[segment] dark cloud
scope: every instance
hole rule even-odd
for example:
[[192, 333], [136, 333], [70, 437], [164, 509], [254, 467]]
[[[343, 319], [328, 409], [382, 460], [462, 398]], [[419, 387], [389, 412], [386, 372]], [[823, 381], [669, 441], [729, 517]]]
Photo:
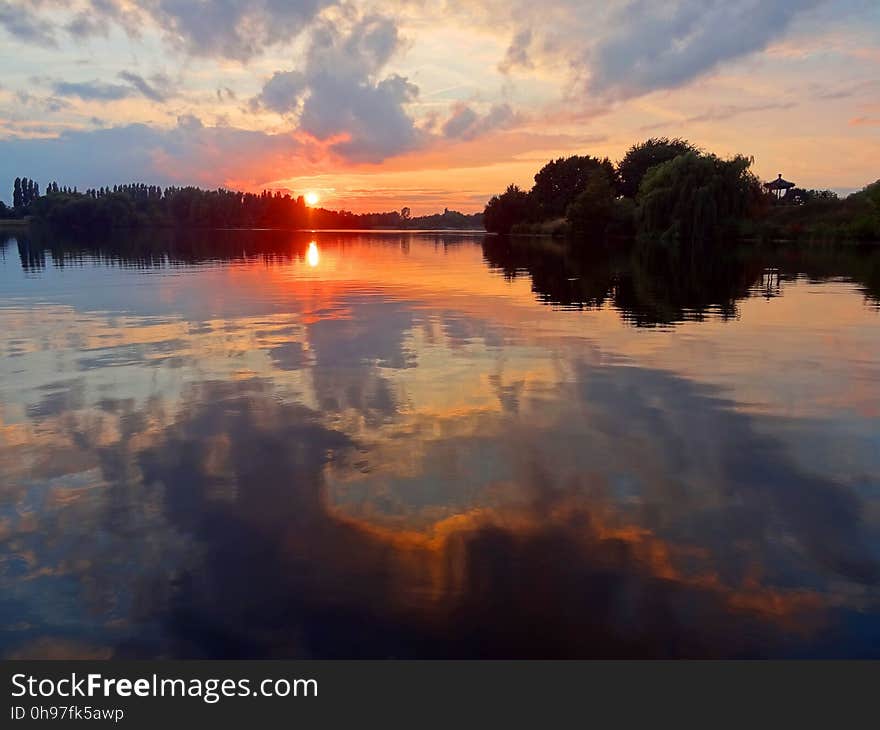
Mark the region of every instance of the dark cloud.
[[53, 90], [56, 95], [63, 97], [73, 97], [88, 101], [97, 101], [102, 102], [119, 100], [133, 96], [135, 92], [129, 85], [113, 84], [95, 80], [83, 82], [68, 82], [60, 81], [53, 84]]
[[530, 44], [533, 36], [531, 28], [525, 28], [515, 34], [507, 50], [505, 58], [499, 65], [499, 70], [503, 73], [507, 73], [516, 68], [532, 68], [533, 64], [528, 54]]
[[496, 130], [508, 127], [516, 121], [516, 116], [508, 104], [496, 104], [484, 115], [480, 115], [469, 106], [465, 104], [459, 104], [453, 110], [452, 114], [442, 127], [443, 135], [449, 138], [458, 138], [468, 140]]
[[748, 104], [732, 104], [712, 106], [700, 113], [674, 122], [652, 123], [639, 127], [639, 131], [648, 132], [673, 126], [677, 127], [685, 124], [719, 121], [727, 120], [745, 114], [778, 110], [784, 110], [796, 107], [798, 103], [791, 101], [782, 101], [778, 102], [771, 102]]
[[110, 25], [107, 18], [92, 12], [82, 11], [75, 15], [73, 19], [64, 26], [65, 30], [73, 37], [77, 39], [83, 39], [99, 35], [104, 36], [109, 35]]
[[224, 57], [244, 61], [262, 52], [266, 46], [288, 42], [302, 32], [323, 8], [334, 3], [324, 0], [225, 0], [221, 2], [192, 2], [188, 0], [137, 0], [139, 8], [164, 30], [172, 42], [194, 55]]
[[298, 71], [278, 71], [264, 85], [262, 91], [252, 102], [255, 107], [262, 108], [281, 114], [286, 114], [297, 110], [300, 105], [300, 98], [307, 88], [307, 80], [304, 74]]
[[834, 100], [853, 97], [862, 94], [875, 94], [880, 87], [880, 80], [870, 80], [842, 85], [838, 83], [828, 85], [817, 83], [812, 83], [808, 86], [810, 97], [822, 100]]
[[389, 18], [372, 15], [359, 19], [346, 34], [331, 24], [322, 24], [313, 31], [303, 69], [277, 72], [267, 81], [259, 95], [251, 101], [254, 106], [285, 114], [299, 111], [299, 129], [320, 140], [341, 138], [331, 146], [334, 151], [350, 159], [360, 161], [377, 161], [415, 147], [422, 136], [404, 107], [418, 96], [418, 88], [404, 77], [394, 74], [382, 78], [380, 73], [401, 43], [396, 24]]
[[[192, 55], [233, 59], [245, 61], [260, 54], [269, 46], [290, 42], [310, 25], [321, 10], [335, 3], [330, 0], [224, 0], [220, 2], [193, 2], [189, 0], [91, 0], [62, 26], [73, 39], [85, 39], [95, 36], [107, 36], [112, 25], [117, 25], [131, 36], [138, 37], [145, 24], [155, 24], [173, 45]], [[35, 1], [35, 8], [0, 0], [0, 27], [21, 40], [42, 45], [56, 45], [56, 33], [63, 28], [45, 11], [56, 9], [51, 3]]]
[[681, 0], [673, 4], [633, 0], [617, 10], [610, 19], [608, 30], [583, 58], [589, 78], [588, 87], [592, 92], [624, 98], [684, 84], [724, 62], [764, 48], [788, 28], [797, 15], [818, 4], [818, 0], [784, 0], [772, 3], [762, 3], [751, 0]]
[[744, 114], [767, 111], [791, 109], [797, 105], [795, 102], [787, 101], [789, 102], [774, 102], [740, 105], [724, 105], [711, 107], [704, 112], [690, 117], [685, 120], [686, 123], [696, 122], [717, 121], [727, 119]]
[[327, 74], [322, 74], [313, 81], [312, 92], [304, 104], [299, 126], [302, 130], [319, 138], [325, 138], [343, 135], [348, 138], [333, 145], [334, 150], [350, 160], [376, 162], [393, 155], [401, 153], [417, 146], [421, 135], [403, 106], [415, 98], [419, 89], [402, 76], [393, 75], [374, 84], [359, 83], [353, 78], [342, 78]]
[[0, 28], [4, 29], [8, 34], [20, 40], [40, 45], [51, 46], [56, 45], [53, 23], [35, 13], [33, 9], [24, 5], [0, 0]]
[[[538, 67], [562, 80], [572, 82], [580, 97], [586, 89], [589, 99], [598, 102], [630, 98], [657, 90], [682, 86], [725, 63], [763, 49], [788, 31], [795, 20], [822, 4], [822, 0], [782, 0], [770, 3], [753, 0], [675, 0], [659, 3], [648, 0], [623, 0], [617, 4], [594, 0], [550, 0], [538, 10], [524, 0], [509, 0], [505, 3], [482, 0], [489, 18], [503, 13], [519, 19], [514, 25], [512, 37], [498, 68], [501, 72]], [[471, 4], [459, 3], [457, 7], [464, 18], [471, 8]]]
[[127, 83], [123, 84], [108, 83], [97, 80], [79, 82], [55, 81], [52, 86], [53, 92], [60, 97], [75, 97], [85, 101], [108, 102], [138, 96], [142, 96], [155, 102], [164, 102], [172, 95], [171, 82], [169, 78], [162, 74], [153, 75], [148, 81], [138, 74], [127, 71], [123, 71], [118, 74], [118, 78]]
[[19, 104], [31, 107], [47, 113], [55, 113], [65, 110], [71, 106], [70, 102], [58, 97], [38, 97], [26, 91], [17, 91], [16, 98]]
[[154, 101], [162, 102], [168, 99], [171, 93], [170, 88], [170, 80], [167, 76], [160, 74], [152, 76], [150, 83], [141, 76], [135, 73], [126, 71], [123, 71], [118, 74], [119, 78], [127, 82], [143, 96]]
[[478, 116], [476, 112], [469, 106], [462, 104], [454, 108], [453, 112], [449, 119], [444, 123], [442, 130], [444, 135], [448, 137], [461, 137], [463, 133], [477, 122]]
[[83, 39], [98, 35], [107, 36], [110, 31], [111, 23], [119, 26], [131, 37], [139, 37], [145, 19], [142, 13], [135, 5], [117, 0], [89, 0], [86, 6], [76, 14], [72, 20], [65, 26], [65, 30], [76, 39]]

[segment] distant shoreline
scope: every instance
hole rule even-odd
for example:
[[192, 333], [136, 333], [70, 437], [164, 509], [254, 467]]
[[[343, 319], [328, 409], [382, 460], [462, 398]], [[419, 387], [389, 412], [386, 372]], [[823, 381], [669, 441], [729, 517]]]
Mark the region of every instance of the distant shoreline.
[[[430, 232], [482, 234], [487, 234], [485, 228], [426, 228], [422, 227], [404, 228], [320, 228], [298, 227], [270, 227], [264, 226], [242, 227], [207, 226], [138, 225], [132, 226], [111, 227], [102, 231], [91, 229], [83, 229], [75, 232], [79, 234], [84, 234], [102, 232], [113, 232], [151, 230], [206, 231], [278, 231], [327, 233], [328, 232], [345, 233], [359, 232], [382, 233], [423, 233]], [[51, 227], [51, 223], [26, 219], [0, 219], [0, 228], [14, 228], [18, 229], [28, 227], [34, 222], [38, 226], [46, 226]]]

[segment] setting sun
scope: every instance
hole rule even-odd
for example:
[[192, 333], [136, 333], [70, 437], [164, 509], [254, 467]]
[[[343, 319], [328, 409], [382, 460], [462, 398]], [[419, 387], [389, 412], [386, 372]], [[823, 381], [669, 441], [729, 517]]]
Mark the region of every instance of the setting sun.
[[316, 205], [319, 201], [319, 197], [317, 193], [313, 191], [310, 191], [305, 194], [304, 198], [307, 205], [312, 206]]

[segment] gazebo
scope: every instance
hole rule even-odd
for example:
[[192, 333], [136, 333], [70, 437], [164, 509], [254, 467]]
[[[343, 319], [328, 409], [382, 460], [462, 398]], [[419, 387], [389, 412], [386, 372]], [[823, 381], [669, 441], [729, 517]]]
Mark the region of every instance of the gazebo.
[[777, 179], [770, 182], [764, 183], [764, 187], [770, 192], [775, 195], [776, 199], [780, 200], [788, 190], [795, 187], [795, 183], [787, 181], [783, 179], [781, 173], [779, 173]]

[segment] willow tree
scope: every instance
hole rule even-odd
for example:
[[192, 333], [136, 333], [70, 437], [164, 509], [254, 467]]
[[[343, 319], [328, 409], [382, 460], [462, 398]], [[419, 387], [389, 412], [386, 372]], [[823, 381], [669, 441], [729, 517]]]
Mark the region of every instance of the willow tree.
[[638, 195], [637, 227], [640, 237], [668, 244], [695, 244], [716, 242], [730, 234], [736, 223], [748, 214], [750, 206], [760, 195], [759, 182], [750, 171], [752, 160], [743, 156], [736, 156], [728, 160], [692, 152], [677, 157], [649, 170], [642, 182]]
[[678, 138], [656, 137], [631, 146], [618, 164], [617, 170], [620, 194], [626, 197], [634, 198], [637, 194], [642, 181], [650, 169], [673, 159], [681, 155], [699, 151], [691, 143], [686, 140]]

